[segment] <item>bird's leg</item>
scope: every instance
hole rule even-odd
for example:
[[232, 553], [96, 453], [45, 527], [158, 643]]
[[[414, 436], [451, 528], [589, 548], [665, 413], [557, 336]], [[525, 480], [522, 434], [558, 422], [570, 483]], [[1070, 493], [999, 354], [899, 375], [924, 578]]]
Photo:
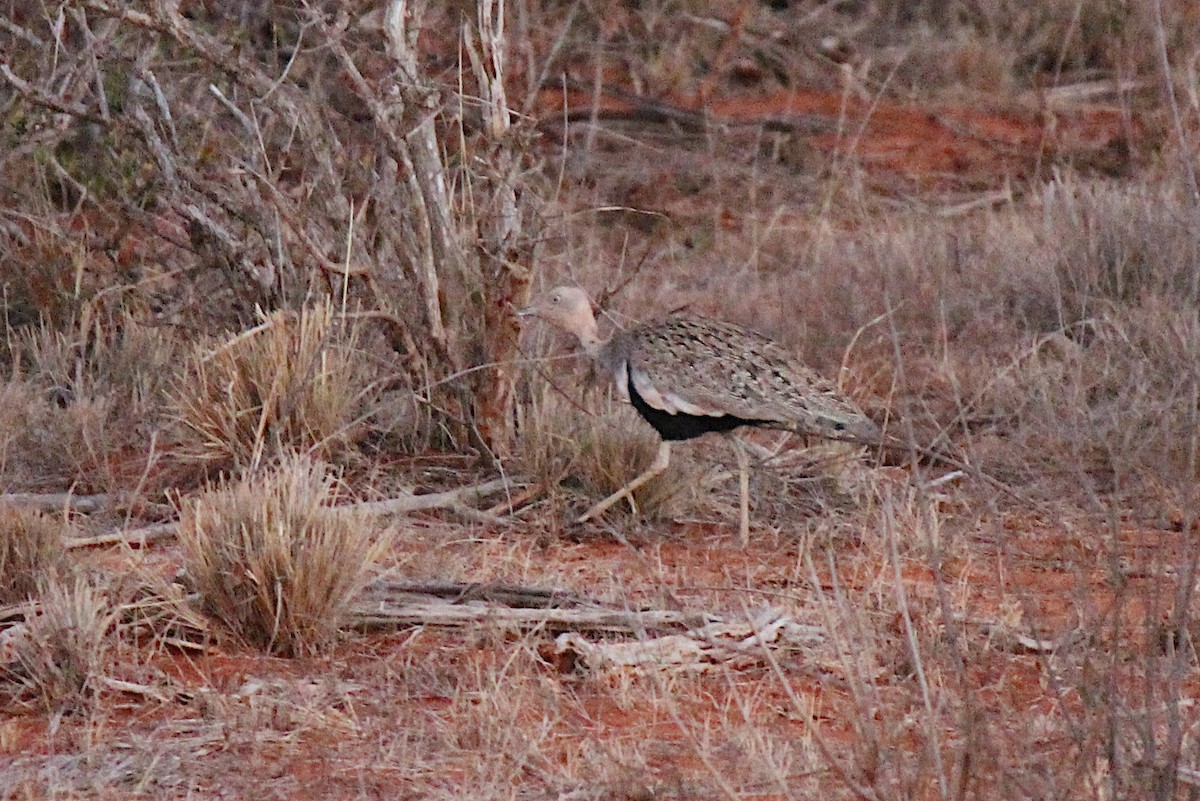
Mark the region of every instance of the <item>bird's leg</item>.
[[665, 472], [669, 464], [670, 452], [670, 442], [663, 440], [654, 460], [647, 470], [614, 493], [593, 506], [576, 521], [582, 523], [597, 516], [625, 497], [631, 497], [632, 493], [649, 481]]
[[736, 436], [732, 436], [733, 442], [739, 470], [740, 511], [739, 524], [739, 531], [743, 547], [749, 544], [749, 458], [745, 443]]

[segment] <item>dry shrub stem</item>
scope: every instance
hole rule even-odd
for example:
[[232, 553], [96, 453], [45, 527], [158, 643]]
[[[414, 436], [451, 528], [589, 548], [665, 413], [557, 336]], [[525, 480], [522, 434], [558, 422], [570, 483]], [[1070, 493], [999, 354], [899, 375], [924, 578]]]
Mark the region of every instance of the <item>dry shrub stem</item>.
[[[380, 12], [374, 3], [356, 2], [329, 9], [298, 5], [249, 12], [238, 20], [219, 9], [197, 16], [169, 3], [69, 2], [57, 19], [65, 27], [52, 59], [43, 47], [3, 65], [0, 75], [19, 107], [19, 119], [40, 131], [4, 157], [5, 169], [24, 168], [42, 181], [14, 187], [56, 216], [95, 212], [101, 232], [82, 249], [103, 268], [83, 274], [84, 293], [115, 283], [128, 291], [120, 300], [194, 329], [244, 329], [257, 324], [260, 311], [296, 310], [323, 296], [345, 309], [379, 311], [388, 344], [403, 357], [400, 382], [424, 398], [430, 419], [422, 437], [503, 454], [512, 435], [513, 375], [507, 367], [516, 352], [512, 309], [528, 295], [538, 214], [534, 192], [518, 193], [535, 165], [529, 118], [512, 118], [504, 89], [508, 42], [501, 4], [484, 3], [468, 16], [457, 6], [393, 0]], [[419, 32], [459, 32], [467, 60], [456, 77], [439, 72], [416, 42]], [[18, 308], [40, 314], [40, 284], [24, 282]], [[55, 284], [67, 284], [62, 269], [53, 261], [38, 269]], [[17, 17], [7, 35], [40, 38]], [[241, 23], [253, 45], [230, 45]], [[255, 20], [273, 32], [268, 42], [256, 39]], [[132, 258], [143, 272], [131, 280], [125, 267]], [[104, 228], [109, 219], [126, 220], [122, 227]], [[46, 168], [37, 154], [51, 153]]]

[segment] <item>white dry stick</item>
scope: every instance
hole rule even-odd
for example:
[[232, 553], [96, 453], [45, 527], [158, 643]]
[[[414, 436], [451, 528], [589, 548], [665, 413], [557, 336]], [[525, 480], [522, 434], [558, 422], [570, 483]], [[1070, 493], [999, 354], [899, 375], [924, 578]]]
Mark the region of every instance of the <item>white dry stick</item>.
[[424, 603], [406, 603], [392, 605], [381, 602], [358, 605], [352, 613], [356, 622], [361, 627], [401, 627], [421, 625], [456, 627], [489, 623], [527, 629], [553, 628], [631, 634], [641, 631], [685, 626], [693, 615], [671, 610], [630, 611], [604, 608], [583, 609], [535, 608], [514, 608], [489, 604], [458, 604], [448, 601], [432, 601]]
[[767, 607], [751, 620], [733, 623], [719, 619], [689, 632], [624, 642], [592, 642], [575, 631], [559, 635], [555, 641], [555, 654], [571, 654], [591, 671], [627, 669], [637, 672], [664, 670], [707, 671], [719, 667], [744, 668], [764, 662], [764, 652], [769, 649], [814, 647], [825, 641], [825, 635], [821, 627], [798, 624], [780, 611]]
[[[365, 502], [338, 507], [375, 516], [402, 514], [435, 509], [445, 509], [480, 522], [495, 522], [497, 517], [475, 509], [468, 504], [513, 486], [507, 479], [494, 479], [480, 484], [446, 491], [419, 495], [409, 493], [383, 500]], [[120, 530], [100, 535], [73, 539], [65, 547], [72, 549], [125, 543], [132, 546], [143, 546], [148, 543], [176, 536], [178, 527], [176, 522], [165, 522], [130, 530]]]
[[384, 17], [384, 28], [389, 56], [396, 62], [401, 76], [397, 91], [410, 111], [420, 115], [419, 122], [404, 136], [400, 154], [418, 222], [414, 227], [423, 239], [420, 259], [421, 291], [431, 337], [449, 358], [453, 353], [442, 312], [440, 278], [437, 272], [439, 265], [446, 269], [461, 270], [463, 265], [452, 223], [449, 194], [439, 153], [431, 96], [418, 81], [419, 71], [416, 58], [416, 39], [419, 28], [419, 10], [413, 10], [407, 0], [392, 0]]

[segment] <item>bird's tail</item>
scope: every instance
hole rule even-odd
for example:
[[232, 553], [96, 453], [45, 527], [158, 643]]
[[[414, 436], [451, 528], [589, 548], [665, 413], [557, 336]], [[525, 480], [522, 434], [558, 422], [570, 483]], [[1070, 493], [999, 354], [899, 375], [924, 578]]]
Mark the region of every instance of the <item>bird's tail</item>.
[[877, 447], [885, 444], [884, 434], [876, 423], [860, 411], [847, 409], [812, 414], [810, 419], [786, 427], [796, 434]]

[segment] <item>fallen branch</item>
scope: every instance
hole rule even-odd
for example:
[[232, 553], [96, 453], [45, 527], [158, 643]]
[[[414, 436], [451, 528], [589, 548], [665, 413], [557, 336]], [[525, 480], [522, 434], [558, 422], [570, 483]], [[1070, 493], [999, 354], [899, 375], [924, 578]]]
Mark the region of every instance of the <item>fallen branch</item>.
[[120, 693], [131, 694], [163, 704], [167, 704], [180, 699], [181, 693], [166, 693], [162, 689], [148, 685], [102, 676], [99, 681], [110, 690]]
[[518, 509], [529, 503], [546, 491], [546, 483], [536, 483], [521, 492], [502, 500], [485, 510], [484, 513], [494, 515], [515, 513]]
[[[419, 626], [459, 627], [497, 623], [527, 630], [557, 630], [563, 632], [542, 652], [564, 672], [626, 670], [640, 671], [665, 669], [704, 671], [720, 667], [741, 669], [765, 663], [768, 650], [816, 648], [827, 640], [822, 627], [797, 623], [781, 611], [766, 607], [751, 620], [728, 621], [700, 612], [682, 612], [671, 610], [633, 610], [604, 606], [576, 595], [555, 590], [497, 585], [461, 584], [376, 584], [367, 589], [367, 599], [352, 610], [353, 624], [362, 629]], [[592, 642], [582, 633], [624, 634], [634, 639], [617, 642]], [[542, 607], [544, 603], [571, 604], [576, 608]], [[522, 606], [503, 605], [502, 598]]]
[[704, 626], [715, 618], [703, 613], [666, 610], [637, 610], [605, 604], [568, 591], [495, 583], [426, 582], [418, 583], [397, 582], [384, 579], [375, 581], [365, 589], [351, 614], [358, 628], [402, 627], [423, 625], [457, 627], [487, 623], [505, 624], [525, 629], [544, 629], [621, 633], [644, 636], [646, 632], [687, 630]]
[[66, 548], [71, 549], [93, 547], [123, 543], [131, 547], [142, 547], [152, 542], [176, 537], [178, 526], [177, 522], [165, 522], [130, 530], [119, 530], [104, 534], [87, 537], [74, 538], [68, 541]]
[[[399, 514], [436, 509], [446, 509], [462, 516], [484, 522], [497, 522], [497, 518], [490, 514], [473, 508], [467, 504], [467, 500], [478, 500], [512, 485], [505, 479], [496, 479], [480, 484], [441, 492], [418, 495], [406, 494], [393, 498], [347, 505], [337, 508], [361, 512], [371, 516], [380, 515]], [[99, 535], [72, 539], [66, 547], [70, 549], [111, 545], [123, 543], [131, 547], [141, 547], [149, 543], [174, 537], [177, 533], [178, 522], [165, 522], [130, 530], [118, 530]], [[1, 500], [18, 496], [0, 496]], [[64, 493], [62, 499], [68, 498]]]
[[376, 580], [363, 591], [366, 597], [397, 604], [406, 599], [427, 602], [439, 599], [461, 604], [483, 602], [519, 608], [594, 608], [600, 606], [596, 601], [568, 591], [550, 588], [526, 587], [495, 582], [483, 583], [439, 582], [396, 582], [388, 580]]
[[431, 601], [393, 605], [387, 602], [359, 605], [351, 612], [355, 625], [364, 629], [421, 626], [459, 627], [489, 623], [510, 625], [525, 629], [549, 628], [557, 630], [636, 634], [652, 631], [687, 629], [705, 621], [703, 614], [662, 610], [634, 611], [607, 608], [573, 609], [549, 608], [545, 609], [504, 607], [484, 604], [463, 605], [447, 601]]
[[637, 671], [670, 668], [693, 671], [707, 671], [719, 666], [740, 669], [763, 663], [766, 650], [774, 648], [814, 648], [826, 640], [821, 627], [799, 624], [778, 610], [766, 607], [753, 620], [732, 622], [717, 619], [688, 632], [626, 642], [591, 642], [576, 632], [563, 633], [556, 638], [553, 652], [562, 669], [595, 671], [626, 669]]
[[61, 511], [66, 509], [83, 514], [93, 513], [110, 504], [114, 499], [110, 494], [88, 495], [75, 495], [68, 492], [43, 494], [31, 493], [13, 493], [0, 495], [0, 503], [4, 503], [30, 507], [44, 511]]
[[173, 510], [169, 505], [144, 501], [128, 493], [109, 493], [90, 495], [77, 495], [67, 492], [55, 493], [12, 493], [0, 495], [0, 503], [30, 507], [43, 511], [56, 512], [67, 510], [80, 514], [90, 514], [109, 509], [134, 509], [138, 514], [147, 516], [168, 514]]
[[477, 501], [489, 495], [512, 486], [509, 480], [500, 477], [477, 485], [439, 492], [416, 495], [408, 493], [389, 499], [357, 503], [346, 508], [374, 515], [396, 514], [435, 509], [450, 509], [457, 512], [467, 509], [474, 515], [482, 515], [486, 514], [465, 505], [470, 501]]

